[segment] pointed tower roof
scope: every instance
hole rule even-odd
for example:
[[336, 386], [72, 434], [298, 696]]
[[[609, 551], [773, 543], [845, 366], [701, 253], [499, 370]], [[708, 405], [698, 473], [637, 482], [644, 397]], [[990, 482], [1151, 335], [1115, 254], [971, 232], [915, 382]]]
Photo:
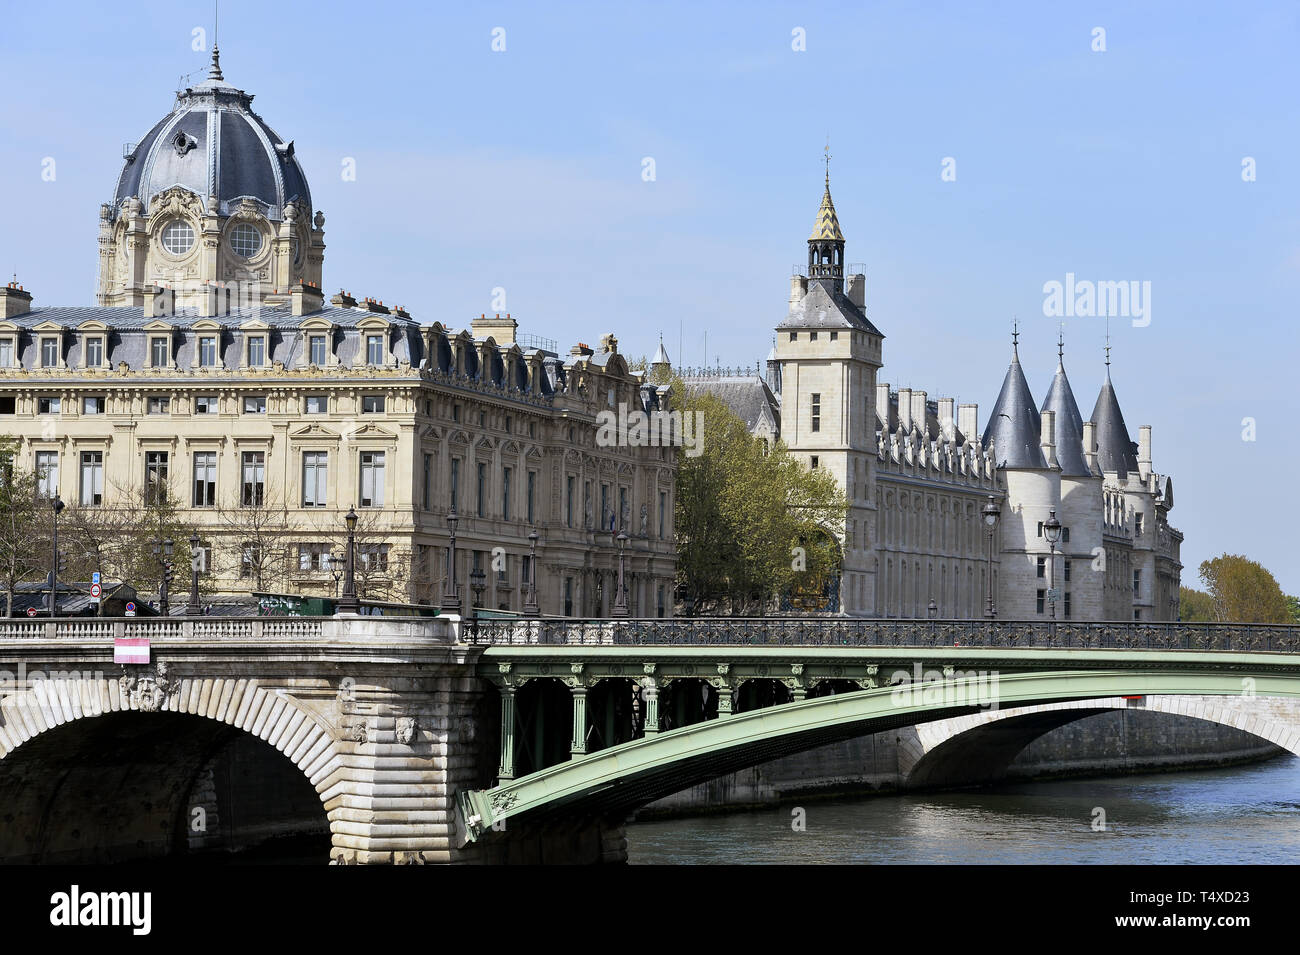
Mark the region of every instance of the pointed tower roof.
[[1018, 358], [1018, 346], [1013, 337], [1013, 357], [996, 402], [992, 410], [982, 441], [983, 447], [993, 449], [995, 466], [1011, 468], [1043, 468], [1047, 466], [1040, 447], [1039, 416]]
[[825, 189], [815, 224], [809, 238], [811, 240], [821, 240], [844, 241], [844, 236], [840, 228], [829, 188], [829, 179], [827, 175]]
[[671, 364], [664, 347], [661, 334], [657, 350], [651, 362], [652, 365], [669, 365]]
[[1095, 426], [1098, 449], [1098, 470], [1117, 472], [1119, 479], [1126, 479], [1129, 472], [1138, 470], [1135, 447], [1130, 437], [1111, 381], [1108, 360], [1106, 378], [1090, 419]]
[[1091, 472], [1084, 457], [1082, 438], [1082, 419], [1063, 365], [1063, 343], [1058, 341], [1058, 368], [1040, 410], [1055, 412], [1057, 455], [1062, 474], [1066, 476], [1090, 476]]

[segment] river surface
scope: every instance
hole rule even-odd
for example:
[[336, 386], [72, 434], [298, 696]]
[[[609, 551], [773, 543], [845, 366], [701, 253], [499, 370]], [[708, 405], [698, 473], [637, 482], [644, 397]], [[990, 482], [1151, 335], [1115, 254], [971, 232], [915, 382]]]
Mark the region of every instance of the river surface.
[[[638, 822], [627, 827], [629, 861], [634, 864], [838, 864], [871, 863], [967, 864], [1288, 864], [1300, 863], [1300, 758], [1287, 755], [1262, 763], [1220, 770], [1014, 784], [973, 791], [818, 800], [766, 810]], [[1097, 808], [1104, 810], [1105, 831], [1094, 830]], [[805, 830], [795, 832], [796, 808], [804, 812]]]

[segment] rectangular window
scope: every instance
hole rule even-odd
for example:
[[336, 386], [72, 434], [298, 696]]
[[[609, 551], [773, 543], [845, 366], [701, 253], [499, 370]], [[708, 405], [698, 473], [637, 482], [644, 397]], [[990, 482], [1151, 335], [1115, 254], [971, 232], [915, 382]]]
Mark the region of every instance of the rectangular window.
[[818, 340], [818, 331], [812, 331], [809, 335], [809, 340], [814, 341]]
[[1063, 581], [1068, 583], [1071, 579], [1071, 561], [1068, 559], [1064, 559], [1062, 563], [1063, 569]]
[[657, 616], [662, 619], [665, 615], [665, 588], [662, 584], [657, 587]]
[[266, 414], [266, 396], [245, 396], [243, 403], [243, 410], [244, 414]]
[[619, 486], [619, 493], [618, 529], [622, 532], [628, 531], [626, 524], [629, 517], [625, 516], [630, 514], [627, 498], [627, 488]]
[[510, 496], [512, 469], [506, 466], [503, 470], [502, 499], [502, 519], [506, 520], [510, 520]]
[[1046, 578], [1046, 566], [1047, 558], [1042, 556], [1036, 557], [1036, 576], [1041, 579]]
[[298, 543], [298, 571], [304, 573], [330, 570], [329, 545], [324, 543], [313, 543]]
[[103, 452], [99, 451], [81, 452], [80, 467], [80, 502], [82, 506], [98, 506], [102, 504], [103, 496]]
[[217, 351], [217, 338], [214, 336], [203, 336], [199, 338], [199, 363], [201, 367], [214, 367], [218, 364]]
[[477, 494], [476, 511], [478, 517], [485, 517], [486, 475], [486, 464], [481, 462], [477, 464]]
[[567, 618], [573, 616], [573, 577], [564, 577], [564, 614]]
[[328, 453], [323, 451], [303, 451], [303, 479], [302, 483], [303, 495], [302, 507], [323, 507], [327, 505], [328, 467]]
[[1039, 521], [1037, 524], [1037, 538], [1043, 538], [1043, 522]]
[[218, 414], [218, 400], [216, 396], [196, 396], [195, 401], [195, 414]]
[[246, 507], [255, 506], [261, 506], [265, 500], [265, 452], [243, 452], [242, 457], [242, 482], [241, 504]]
[[530, 578], [531, 566], [531, 557], [528, 555], [521, 555], [521, 565], [520, 586], [526, 589]]
[[152, 337], [150, 340], [150, 363], [151, 367], [159, 368], [168, 366], [169, 361], [169, 345], [168, 340], [164, 337]]
[[194, 484], [192, 501], [194, 507], [214, 507], [216, 502], [217, 458], [216, 452], [195, 452], [193, 456]]
[[509, 555], [502, 555], [502, 559], [498, 571], [498, 575], [497, 579], [499, 583], [508, 583], [508, 565]]
[[566, 527], [573, 528], [573, 514], [574, 490], [575, 478], [571, 474], [566, 477]]
[[1141, 569], [1135, 569], [1132, 573], [1132, 587], [1134, 595], [1136, 596], [1140, 595], [1141, 583]]
[[459, 404], [452, 406], [453, 418], [453, 422], [459, 423], [461, 419], [461, 409]]
[[819, 457], [815, 455], [810, 457], [810, 465], [811, 469], [817, 469], [819, 465]]
[[0, 367], [10, 368], [14, 366], [14, 342], [12, 338], [0, 339]]
[[797, 341], [797, 332], [789, 332], [789, 341], [794, 342], [792, 341]]
[[658, 536], [661, 540], [665, 539], [667, 525], [666, 502], [667, 493], [664, 491], [659, 491], [658, 518]]
[[381, 335], [366, 335], [366, 355], [367, 364], [374, 365], [381, 365], [383, 362], [383, 339]]
[[811, 430], [817, 433], [820, 429], [821, 406], [820, 393], [813, 393], [811, 397]]
[[58, 397], [40, 397], [37, 399], [38, 411], [39, 414], [59, 414], [61, 409], [61, 399]]
[[458, 502], [458, 487], [459, 469], [460, 461], [456, 458], [452, 458], [450, 462], [450, 505], [452, 509], [456, 509]]
[[385, 411], [385, 396], [367, 395], [362, 397], [362, 413], [381, 413]]
[[326, 347], [326, 340], [324, 335], [314, 335], [309, 337], [309, 363], [319, 367], [323, 367], [327, 364]]
[[537, 474], [533, 471], [529, 471], [527, 475], [526, 503], [527, 513], [527, 521], [530, 525], [534, 523], [535, 518], [534, 507], [536, 478]]
[[168, 478], [168, 452], [146, 452], [146, 468], [145, 483], [146, 501], [151, 504], [161, 504], [166, 502]]
[[328, 396], [324, 395], [307, 395], [304, 400], [304, 414], [324, 414], [328, 413]]
[[0, 396], [0, 414], [11, 415], [16, 413], [16, 401], [15, 396], [7, 395], [5, 396]]
[[1143, 514], [1140, 512], [1134, 514], [1134, 532], [1135, 536], [1141, 536], [1143, 528]]
[[432, 474], [432, 456], [426, 453], [422, 455], [423, 471], [422, 496], [422, 507], [426, 510], [430, 509]]
[[148, 399], [148, 414], [154, 415], [159, 414], [168, 414], [170, 411], [170, 398], [166, 396], [150, 396]]
[[255, 336], [248, 339], [248, 365], [251, 367], [260, 367], [265, 364], [266, 340], [264, 336]]
[[41, 367], [49, 368], [57, 366], [59, 354], [59, 344], [57, 338], [47, 337], [41, 338]]
[[600, 486], [600, 504], [601, 524], [599, 529], [602, 531], [612, 529], [611, 516], [609, 509], [609, 485], [602, 483]]
[[241, 557], [241, 569], [240, 574], [241, 578], [256, 577], [261, 560], [260, 549], [255, 543], [247, 542], [242, 546]]
[[1067, 619], [1071, 617], [1072, 606], [1071, 605], [1071, 595], [1068, 591], [1063, 594], [1063, 617]]
[[384, 504], [385, 464], [385, 452], [367, 452], [360, 454], [360, 497], [359, 506], [381, 508]]
[[105, 413], [105, 398], [101, 396], [83, 397], [82, 409], [82, 413], [86, 415], [95, 415]]
[[58, 495], [58, 452], [47, 451], [36, 453], [35, 460], [38, 485], [38, 493], [42, 496], [52, 499]]
[[504, 430], [508, 433], [512, 433], [512, 417], [507, 414], [504, 418]]
[[1070, 539], [1070, 531], [1069, 527], [1062, 527], [1062, 543], [1069, 543]]
[[830, 331], [829, 336], [831, 341], [837, 341], [838, 337], [838, 332], [834, 331]]
[[365, 544], [357, 546], [357, 558], [362, 570], [381, 573], [388, 571], [389, 544]]
[[1042, 589], [1038, 589], [1036, 592], [1036, 612], [1042, 615], [1045, 611], [1045, 596], [1046, 592]]
[[[101, 337], [91, 337], [86, 339], [86, 357], [85, 362], [88, 367], [101, 367], [104, 363], [104, 339]], [[0, 364], [5, 364], [1, 360]]]

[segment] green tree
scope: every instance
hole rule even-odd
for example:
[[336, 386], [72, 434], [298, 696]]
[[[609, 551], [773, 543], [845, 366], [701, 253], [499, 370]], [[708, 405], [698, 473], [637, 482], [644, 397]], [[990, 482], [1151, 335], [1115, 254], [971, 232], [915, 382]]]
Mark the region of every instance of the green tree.
[[1288, 609], [1291, 617], [1291, 621], [1300, 625], [1300, 598], [1287, 594], [1286, 598]]
[[792, 591], [819, 593], [828, 577], [836, 572], [839, 556], [837, 537], [842, 531], [848, 503], [831, 474], [807, 469], [779, 443], [769, 453], [721, 399], [705, 391], [687, 391], [679, 380], [673, 384], [673, 409], [700, 422], [699, 455], [679, 457], [675, 516], [678, 538], [678, 577], [697, 612], [761, 612], [780, 594]]
[[1262, 565], [1243, 556], [1224, 554], [1200, 564], [1200, 576], [1213, 603], [1214, 620], [1223, 622], [1286, 623], [1292, 619], [1285, 596], [1274, 577]]
[[1215, 620], [1214, 602], [1210, 595], [1202, 591], [1186, 587], [1180, 587], [1180, 599], [1179, 604], [1180, 620], [1190, 622], [1211, 622]]

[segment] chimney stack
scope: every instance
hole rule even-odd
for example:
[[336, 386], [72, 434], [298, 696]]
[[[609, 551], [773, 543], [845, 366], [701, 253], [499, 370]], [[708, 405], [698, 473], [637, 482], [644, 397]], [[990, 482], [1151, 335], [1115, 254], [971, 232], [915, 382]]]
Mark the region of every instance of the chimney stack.
[[293, 286], [290, 291], [292, 315], [299, 317], [317, 312], [323, 308], [324, 300], [323, 291], [317, 286], [304, 282]]
[[967, 441], [973, 442], [979, 438], [978, 427], [978, 405], [974, 403], [966, 403], [958, 406], [958, 428]]
[[1084, 458], [1089, 470], [1095, 474], [1097, 470], [1097, 451], [1095, 427], [1092, 421], [1084, 421], [1083, 426], [1082, 439]]
[[927, 393], [921, 390], [911, 391], [911, 422], [919, 432], [924, 432], [927, 424]]
[[1048, 468], [1059, 469], [1059, 464], [1056, 453], [1055, 422], [1055, 411], [1045, 410], [1040, 413], [1040, 446]]
[[912, 413], [913, 406], [912, 399], [912, 392], [910, 388], [899, 388], [898, 393], [898, 426], [906, 433], [910, 433], [913, 424]]
[[144, 293], [144, 309], [143, 314], [146, 319], [169, 317], [175, 315], [175, 293], [173, 289], [163, 288], [156, 286], [146, 286]]
[[889, 415], [889, 384], [885, 382], [878, 382], [876, 386], [876, 411], [879, 430], [886, 435], [890, 434]]
[[791, 306], [798, 304], [804, 297], [807, 294], [808, 280], [805, 276], [795, 275], [791, 279], [791, 288], [789, 302]]
[[515, 343], [518, 323], [512, 319], [509, 313], [503, 316], [499, 312], [490, 317], [484, 313], [471, 322], [471, 328], [475, 337], [480, 339], [491, 337], [499, 345]]
[[15, 282], [12, 282], [0, 289], [0, 317], [7, 319], [23, 314], [31, 310], [32, 295]]
[[228, 310], [228, 293], [226, 289], [214, 282], [208, 282], [203, 285], [199, 292], [199, 313], [201, 317], [216, 317], [226, 314]]
[[866, 281], [864, 273], [859, 273], [847, 277], [846, 297], [856, 306], [861, 309], [865, 307], [865, 287]]
[[1151, 473], [1152, 453], [1152, 425], [1141, 425], [1139, 431], [1139, 443], [1138, 456], [1139, 474], [1143, 481], [1147, 481]]
[[940, 430], [945, 440], [951, 442], [955, 441], [956, 424], [954, 416], [955, 398], [939, 398], [938, 403], [938, 415]]

